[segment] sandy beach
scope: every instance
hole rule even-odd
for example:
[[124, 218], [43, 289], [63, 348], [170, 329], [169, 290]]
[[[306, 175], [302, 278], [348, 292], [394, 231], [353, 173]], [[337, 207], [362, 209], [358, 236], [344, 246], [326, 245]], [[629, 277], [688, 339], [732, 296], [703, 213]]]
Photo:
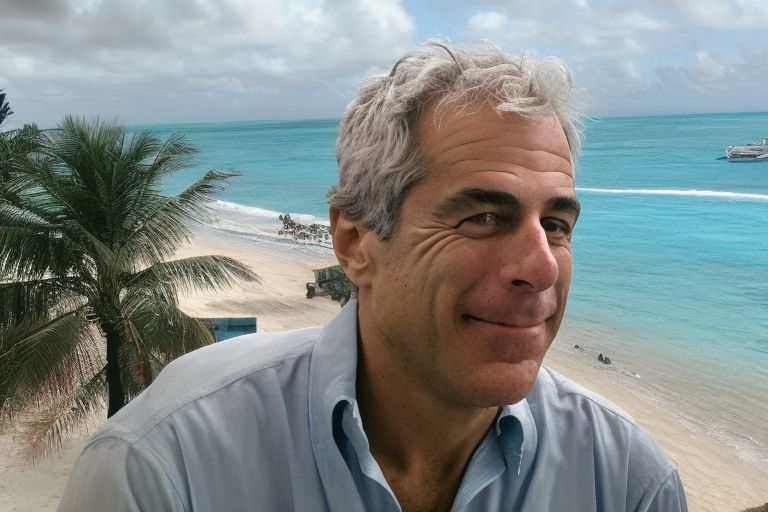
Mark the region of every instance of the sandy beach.
[[[610, 399], [629, 413], [656, 438], [679, 468], [687, 491], [690, 511], [738, 511], [768, 502], [768, 492], [761, 483], [768, 481], [768, 475], [759, 468], [741, 460], [692, 425], [684, 423], [671, 411], [663, 409], [612, 367], [599, 364], [590, 353], [572, 349], [578, 340], [565, 326], [547, 356], [545, 364]], [[324, 324], [338, 312], [339, 304], [324, 297], [305, 299], [305, 284], [313, 279], [312, 269], [336, 263], [331, 253], [322, 249], [277, 242], [248, 240], [206, 230], [189, 246], [180, 251], [179, 257], [206, 254], [229, 255], [249, 265], [261, 278], [261, 283], [242, 285], [225, 293], [196, 295], [183, 298], [183, 309], [194, 316], [212, 317], [257, 316], [259, 332], [284, 330]], [[72, 433], [63, 443], [61, 451], [29, 468], [17, 454], [17, 444], [13, 431], [0, 435], [0, 512], [25, 512], [55, 510], [71, 467], [84, 440], [103, 419], [92, 418], [87, 430]], [[599, 346], [599, 340], [592, 340], [592, 346]]]

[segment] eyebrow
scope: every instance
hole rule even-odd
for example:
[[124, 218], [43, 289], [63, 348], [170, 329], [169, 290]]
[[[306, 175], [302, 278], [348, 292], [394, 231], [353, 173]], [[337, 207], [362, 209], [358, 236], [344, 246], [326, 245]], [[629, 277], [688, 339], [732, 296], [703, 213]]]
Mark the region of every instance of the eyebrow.
[[580, 202], [575, 197], [569, 196], [557, 196], [550, 199], [547, 204], [548, 209], [556, 211], [571, 212], [578, 218], [581, 209]]
[[[447, 216], [459, 211], [467, 210], [475, 207], [479, 204], [484, 204], [504, 207], [513, 210], [521, 209], [521, 201], [514, 195], [503, 191], [474, 188], [464, 188], [438, 206], [437, 211], [438, 216]], [[550, 199], [547, 203], [547, 209], [556, 211], [573, 212], [578, 219], [580, 211], [580, 204], [576, 198], [571, 196], [557, 196]]]
[[497, 206], [504, 206], [510, 209], [520, 209], [520, 201], [516, 196], [502, 191], [481, 189], [477, 188], [465, 188], [448, 198], [438, 206], [437, 211], [438, 216], [448, 216], [457, 212], [470, 209], [475, 207], [479, 204], [487, 204]]

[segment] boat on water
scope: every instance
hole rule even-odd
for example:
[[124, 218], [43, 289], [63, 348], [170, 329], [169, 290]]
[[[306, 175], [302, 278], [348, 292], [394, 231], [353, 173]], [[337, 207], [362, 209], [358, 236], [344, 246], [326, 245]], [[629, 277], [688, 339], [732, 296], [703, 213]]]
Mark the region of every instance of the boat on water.
[[763, 139], [761, 142], [737, 146], [728, 146], [725, 151], [727, 159], [732, 162], [766, 161], [768, 161], [768, 139]]

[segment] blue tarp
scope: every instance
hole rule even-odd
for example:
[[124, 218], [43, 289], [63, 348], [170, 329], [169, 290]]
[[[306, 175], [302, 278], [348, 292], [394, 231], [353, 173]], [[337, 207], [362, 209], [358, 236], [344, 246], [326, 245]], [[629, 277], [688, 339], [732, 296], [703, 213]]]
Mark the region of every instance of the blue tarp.
[[210, 330], [216, 342], [221, 341], [238, 336], [257, 332], [257, 321], [256, 317], [243, 317], [239, 318], [199, 318]]

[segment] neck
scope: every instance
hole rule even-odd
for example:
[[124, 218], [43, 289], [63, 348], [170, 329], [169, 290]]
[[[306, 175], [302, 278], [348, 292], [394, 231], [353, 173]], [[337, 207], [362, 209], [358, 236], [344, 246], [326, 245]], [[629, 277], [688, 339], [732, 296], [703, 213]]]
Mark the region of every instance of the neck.
[[491, 426], [499, 407], [477, 407], [460, 400], [425, 368], [415, 367], [414, 362], [403, 359], [392, 344], [368, 322], [364, 321], [359, 309], [359, 352], [357, 379], [357, 397], [364, 427], [372, 453], [399, 502], [404, 512], [450, 510], [470, 457]]
[[400, 364], [388, 356], [388, 351], [379, 344], [368, 345], [362, 340], [359, 345], [357, 396], [366, 433], [374, 456], [381, 466], [403, 472], [418, 472], [424, 469], [434, 473], [437, 467], [450, 472], [462, 472], [474, 450], [488, 431], [498, 411], [498, 407], [472, 407], [451, 402], [409, 372]]
[[448, 473], [462, 473], [470, 457], [491, 426], [498, 409], [494, 407], [476, 410], [446, 410], [435, 404], [429, 397], [413, 388], [405, 389], [391, 384], [394, 380], [380, 376], [372, 379], [367, 375], [362, 375], [358, 380], [358, 398], [363, 422], [372, 453], [381, 466], [403, 473], [435, 472], [438, 467]]

